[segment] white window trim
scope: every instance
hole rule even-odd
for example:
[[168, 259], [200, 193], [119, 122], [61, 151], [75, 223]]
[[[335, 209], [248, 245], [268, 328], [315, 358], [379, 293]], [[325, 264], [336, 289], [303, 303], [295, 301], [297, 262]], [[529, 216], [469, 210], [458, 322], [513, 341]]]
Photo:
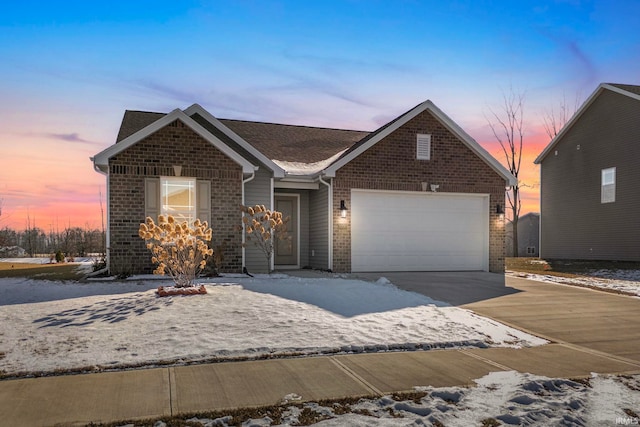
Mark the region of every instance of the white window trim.
[[160, 177], [160, 199], [159, 208], [160, 214], [165, 216], [169, 215], [165, 208], [165, 195], [164, 193], [165, 185], [173, 181], [191, 181], [193, 188], [193, 199], [191, 202], [190, 209], [192, 216], [191, 222], [195, 220], [198, 216], [197, 193], [197, 178], [181, 177]]
[[[612, 167], [610, 168], [606, 168], [601, 170], [601, 203], [612, 203], [616, 201], [616, 167]], [[611, 180], [607, 179], [606, 183], [604, 178], [610, 178], [611, 176]]]
[[431, 148], [431, 134], [417, 134], [416, 139], [416, 160], [430, 160]]

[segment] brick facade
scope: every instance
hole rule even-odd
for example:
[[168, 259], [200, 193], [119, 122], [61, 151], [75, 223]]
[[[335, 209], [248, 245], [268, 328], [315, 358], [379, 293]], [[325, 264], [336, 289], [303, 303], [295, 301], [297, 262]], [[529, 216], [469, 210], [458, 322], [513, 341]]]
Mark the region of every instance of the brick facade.
[[127, 270], [132, 273], [150, 273], [153, 267], [150, 261], [150, 253], [138, 235], [139, 224], [145, 220], [145, 178], [158, 178], [162, 176], [174, 176], [173, 165], [182, 165], [182, 177], [193, 177], [211, 182], [211, 223], [215, 244], [226, 242], [223, 271], [230, 272], [240, 272], [242, 265], [241, 234], [235, 231], [241, 220], [238, 208], [242, 201], [242, 168], [180, 121], [175, 121], [111, 158], [109, 162], [109, 228], [110, 244], [109, 253], [112, 272]]
[[[337, 272], [351, 272], [351, 228], [349, 219], [340, 218], [339, 206], [341, 200], [345, 200], [348, 206], [351, 206], [351, 189], [367, 189], [413, 191], [422, 191], [422, 182], [439, 184], [438, 192], [449, 193], [481, 193], [490, 195], [489, 208], [489, 269], [493, 272], [504, 272], [504, 219], [497, 214], [495, 207], [498, 203], [504, 207], [505, 201], [505, 180], [443, 125], [428, 111], [424, 111], [338, 170], [333, 181], [333, 222], [333, 270]], [[416, 160], [416, 134], [431, 134], [431, 160]]]

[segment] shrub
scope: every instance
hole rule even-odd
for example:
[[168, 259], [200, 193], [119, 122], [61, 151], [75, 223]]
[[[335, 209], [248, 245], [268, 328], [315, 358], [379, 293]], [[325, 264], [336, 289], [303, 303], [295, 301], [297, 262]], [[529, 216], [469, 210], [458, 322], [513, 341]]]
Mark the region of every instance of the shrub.
[[55, 254], [55, 259], [57, 263], [61, 263], [65, 261], [65, 257], [64, 253], [60, 250], [57, 250]]
[[152, 262], [158, 266], [153, 273], [160, 275], [168, 274], [174, 282], [176, 287], [186, 287], [193, 286], [193, 282], [200, 271], [206, 267], [206, 257], [211, 256], [213, 252], [206, 243], [212, 239], [212, 231], [206, 221], [202, 222], [197, 218], [191, 227], [185, 222], [177, 223], [172, 215], [167, 217], [160, 215], [157, 224], [148, 216], [145, 223], [140, 224], [139, 236], [147, 242], [147, 248], [152, 252]]
[[[241, 205], [243, 227], [246, 234], [246, 241], [250, 242], [260, 249], [265, 256], [267, 263], [267, 271], [271, 272], [271, 258], [274, 248], [274, 240], [285, 240], [290, 242], [291, 238], [288, 234], [287, 225], [291, 217], [283, 218], [282, 212], [269, 210], [263, 205], [256, 205], [253, 207], [249, 207]], [[245, 242], [243, 246], [248, 246]]]

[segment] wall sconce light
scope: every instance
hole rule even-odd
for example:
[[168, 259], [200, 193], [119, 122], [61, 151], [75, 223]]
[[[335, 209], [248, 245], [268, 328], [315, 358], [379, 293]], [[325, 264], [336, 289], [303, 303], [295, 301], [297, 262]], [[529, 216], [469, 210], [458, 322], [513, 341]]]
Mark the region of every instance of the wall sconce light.
[[342, 218], [346, 218], [347, 214], [347, 208], [344, 200], [341, 200], [340, 203], [340, 210], [341, 216]]
[[178, 165], [174, 165], [173, 167], [175, 176], [178, 177], [180, 177], [181, 176], [182, 166]]
[[500, 204], [496, 204], [496, 213], [502, 217], [505, 213], [503, 208]]

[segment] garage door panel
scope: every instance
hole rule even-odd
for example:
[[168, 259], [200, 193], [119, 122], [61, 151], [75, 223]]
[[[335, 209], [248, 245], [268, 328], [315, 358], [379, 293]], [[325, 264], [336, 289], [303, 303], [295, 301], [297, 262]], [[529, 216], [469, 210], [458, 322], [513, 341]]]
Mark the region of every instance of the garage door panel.
[[488, 266], [488, 196], [400, 192], [375, 192], [352, 190], [352, 271], [426, 271], [449, 270], [485, 270]]

